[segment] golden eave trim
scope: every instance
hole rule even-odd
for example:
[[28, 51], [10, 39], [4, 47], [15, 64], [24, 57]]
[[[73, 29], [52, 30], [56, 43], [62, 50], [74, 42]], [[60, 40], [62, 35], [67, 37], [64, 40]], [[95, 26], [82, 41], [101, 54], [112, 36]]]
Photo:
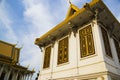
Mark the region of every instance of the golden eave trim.
[[[44, 38], [48, 36], [52, 33], [55, 33], [53, 32], [57, 30], [62, 27], [63, 27], [64, 24], [69, 22], [69, 20], [73, 19], [75, 17], [79, 14], [85, 11], [85, 10], [84, 6], [83, 8], [79, 9], [79, 11], [78, 11], [74, 14], [68, 18], [63, 21], [52, 29], [39, 38], [36, 39], [35, 42], [36, 45], [39, 45], [39, 42], [44, 39]], [[88, 4], [90, 5], [91, 6], [92, 6], [101, 1], [102, 0], [94, 0]]]
[[0, 41], [1, 42], [8, 45], [12, 46], [16, 46], [16, 44], [12, 44], [1, 40]]

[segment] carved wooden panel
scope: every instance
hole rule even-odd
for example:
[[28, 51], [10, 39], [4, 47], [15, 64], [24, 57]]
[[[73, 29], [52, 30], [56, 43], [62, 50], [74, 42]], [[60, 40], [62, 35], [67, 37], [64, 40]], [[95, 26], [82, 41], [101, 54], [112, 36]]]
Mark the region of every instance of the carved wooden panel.
[[111, 57], [112, 57], [112, 55], [110, 45], [108, 36], [107, 31], [103, 28], [101, 26], [101, 30], [103, 38], [105, 49], [107, 55]]
[[68, 37], [65, 38], [59, 41], [58, 52], [58, 64], [62, 64], [63, 63], [68, 62]]
[[45, 50], [44, 61], [43, 68], [48, 68], [50, 65], [50, 60], [51, 50], [51, 46], [47, 47]]
[[114, 39], [115, 47], [116, 47], [117, 55], [120, 63], [120, 49], [119, 42]]
[[95, 54], [94, 47], [94, 42], [93, 38], [91, 25], [88, 26], [84, 28], [79, 31], [80, 41], [80, 48], [81, 58], [91, 55]]

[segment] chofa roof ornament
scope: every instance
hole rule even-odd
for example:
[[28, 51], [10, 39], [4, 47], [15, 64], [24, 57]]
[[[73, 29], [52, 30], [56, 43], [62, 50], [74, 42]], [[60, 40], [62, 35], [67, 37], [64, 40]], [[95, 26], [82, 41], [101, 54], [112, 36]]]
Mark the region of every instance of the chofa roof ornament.
[[68, 0], [70, 5], [71, 4], [72, 4], [70, 0]]

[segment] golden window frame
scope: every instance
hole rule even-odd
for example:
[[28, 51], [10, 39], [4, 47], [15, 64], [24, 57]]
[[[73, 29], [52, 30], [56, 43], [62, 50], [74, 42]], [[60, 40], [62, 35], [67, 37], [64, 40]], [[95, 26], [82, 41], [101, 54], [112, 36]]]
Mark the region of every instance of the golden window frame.
[[68, 59], [68, 57], [69, 45], [68, 35], [67, 37], [62, 38], [64, 39], [59, 40], [58, 45], [58, 58], [57, 63], [58, 65], [61, 64], [68, 62], [69, 57]]
[[81, 56], [80, 57], [82, 58], [95, 54], [94, 40], [93, 38], [92, 27], [93, 26], [89, 25], [79, 30], [79, 37], [80, 41], [79, 39], [80, 43], [80, 54]]

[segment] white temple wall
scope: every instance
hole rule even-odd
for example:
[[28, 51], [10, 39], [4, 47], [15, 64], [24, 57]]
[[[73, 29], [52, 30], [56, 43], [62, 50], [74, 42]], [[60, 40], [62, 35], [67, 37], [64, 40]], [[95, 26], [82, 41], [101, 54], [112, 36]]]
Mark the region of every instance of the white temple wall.
[[[69, 57], [69, 62], [58, 65], [57, 66], [58, 49], [58, 44], [59, 40], [55, 41], [55, 43], [53, 47], [52, 48], [50, 62], [50, 67], [46, 69], [42, 69], [42, 66], [41, 68], [40, 77], [42, 77], [38, 79], [43, 80], [51, 79], [62, 78], [75, 76], [86, 75], [94, 73], [97, 73], [109, 71], [114, 73], [116, 74], [120, 74], [120, 65], [118, 60], [116, 51], [115, 46], [113, 42], [113, 39], [110, 39], [111, 50], [113, 55], [113, 59], [109, 58], [105, 53], [104, 43], [103, 40], [101, 31], [100, 24], [96, 23], [96, 21], [92, 21], [94, 22], [90, 23], [92, 26], [93, 35], [95, 51], [95, 54], [84, 58], [80, 58], [80, 48], [79, 33], [79, 29], [77, 33], [75, 38], [73, 31], [71, 34], [67, 35], [69, 39], [69, 53], [68, 51]], [[103, 75], [104, 79], [107, 80], [111, 80], [109, 75]], [[44, 50], [43, 52], [43, 59], [44, 57]], [[83, 27], [90, 25], [88, 24], [84, 26]], [[99, 80], [99, 78], [97, 79]]]

